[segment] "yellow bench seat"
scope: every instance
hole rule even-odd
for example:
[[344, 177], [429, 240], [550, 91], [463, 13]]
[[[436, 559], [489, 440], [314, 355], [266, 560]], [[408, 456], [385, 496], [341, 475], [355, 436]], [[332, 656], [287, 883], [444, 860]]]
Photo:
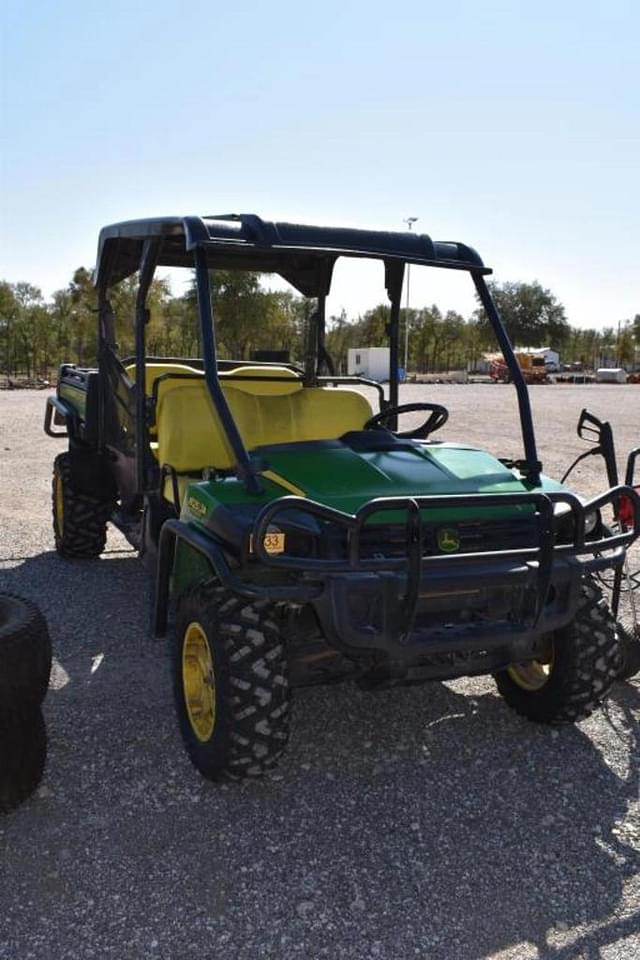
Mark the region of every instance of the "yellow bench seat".
[[[361, 429], [372, 414], [371, 407], [365, 397], [354, 391], [314, 387], [306, 388], [297, 374], [287, 369], [268, 368], [274, 376], [285, 376], [287, 380], [262, 381], [239, 379], [251, 376], [251, 369], [260, 377], [267, 375], [264, 368], [238, 368], [221, 379], [224, 394], [246, 449], [251, 450], [259, 446], [315, 440], [334, 439], [349, 431]], [[235, 457], [212, 403], [205, 380], [166, 379], [158, 383], [158, 400], [156, 409], [157, 455], [159, 463], [171, 465], [178, 474], [199, 473], [206, 467], [228, 470], [235, 466]]]

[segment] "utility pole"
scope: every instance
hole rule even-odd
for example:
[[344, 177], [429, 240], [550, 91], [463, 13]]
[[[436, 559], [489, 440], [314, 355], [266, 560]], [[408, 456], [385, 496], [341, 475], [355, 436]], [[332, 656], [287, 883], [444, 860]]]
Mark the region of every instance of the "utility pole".
[[[406, 304], [405, 327], [404, 362], [405, 378], [408, 376], [408, 358], [409, 336], [409, 315], [410, 293], [410, 264], [406, 264]], [[412, 230], [413, 224], [420, 218], [416, 217], [403, 218], [403, 222], [407, 224], [409, 230]]]

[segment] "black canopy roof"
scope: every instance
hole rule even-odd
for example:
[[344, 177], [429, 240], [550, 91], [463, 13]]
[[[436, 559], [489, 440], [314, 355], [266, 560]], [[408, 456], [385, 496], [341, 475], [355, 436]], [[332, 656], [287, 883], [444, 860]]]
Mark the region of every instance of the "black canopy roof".
[[252, 213], [199, 217], [168, 217], [123, 222], [104, 227], [100, 232], [95, 280], [96, 285], [110, 286], [135, 273], [139, 266], [144, 241], [150, 238], [164, 238], [157, 265], [169, 267], [193, 267], [193, 249], [202, 246], [211, 269], [241, 269], [280, 274], [305, 296], [316, 296], [328, 292], [334, 263], [339, 256], [363, 257], [464, 270], [485, 274], [491, 272], [472, 248], [461, 243], [432, 241], [425, 233], [379, 231], [264, 221]]

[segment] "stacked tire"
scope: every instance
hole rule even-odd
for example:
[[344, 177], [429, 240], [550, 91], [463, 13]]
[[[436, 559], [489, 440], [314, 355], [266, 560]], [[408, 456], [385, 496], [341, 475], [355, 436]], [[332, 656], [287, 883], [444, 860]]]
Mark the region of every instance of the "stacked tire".
[[47, 748], [46, 730], [41, 706], [47, 691], [51, 666], [51, 644], [46, 622], [40, 611], [33, 603], [10, 594], [0, 594], [0, 814], [14, 809], [30, 796], [41, 780], [45, 767]]

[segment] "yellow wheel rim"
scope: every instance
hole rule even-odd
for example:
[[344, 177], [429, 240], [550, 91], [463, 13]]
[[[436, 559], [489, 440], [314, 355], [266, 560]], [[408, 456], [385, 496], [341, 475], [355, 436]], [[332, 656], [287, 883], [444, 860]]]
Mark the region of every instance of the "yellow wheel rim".
[[552, 672], [553, 666], [553, 648], [551, 648], [547, 657], [542, 660], [535, 660], [522, 664], [513, 665], [507, 668], [507, 671], [512, 680], [523, 689], [534, 692], [542, 689], [548, 682]]
[[183, 636], [182, 651], [182, 676], [185, 705], [192, 730], [201, 742], [206, 742], [211, 738], [215, 725], [215, 711], [216, 707], [215, 680], [213, 661], [206, 633], [201, 625], [194, 621], [188, 625]]
[[63, 482], [60, 474], [56, 471], [54, 475], [54, 493], [55, 519], [56, 529], [59, 537], [63, 537], [64, 517], [64, 491]]

